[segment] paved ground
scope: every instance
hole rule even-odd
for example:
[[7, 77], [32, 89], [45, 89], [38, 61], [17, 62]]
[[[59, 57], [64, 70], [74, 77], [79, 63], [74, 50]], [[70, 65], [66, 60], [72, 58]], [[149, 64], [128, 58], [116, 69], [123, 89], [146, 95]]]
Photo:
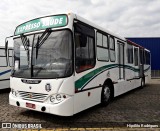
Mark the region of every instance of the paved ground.
[[87, 110], [77, 114], [71, 117], [62, 117], [49, 114], [43, 113], [38, 112], [11, 106], [8, 104], [8, 100], [9, 90], [5, 90], [1, 91], [0, 96], [0, 122], [32, 122], [30, 123], [38, 122], [42, 123], [42, 127], [56, 128], [55, 127], [66, 129], [65, 128], [71, 127], [73, 128], [78, 127], [80, 128], [85, 127], [89, 129], [91, 127], [97, 128], [100, 127], [116, 127], [120, 126], [124, 127], [128, 124], [134, 125], [136, 126], [142, 123], [146, 125], [157, 125], [157, 123], [160, 129], [160, 79], [152, 79], [151, 84], [142, 89], [136, 89], [118, 97], [114, 99], [115, 100], [106, 107], [96, 106]]

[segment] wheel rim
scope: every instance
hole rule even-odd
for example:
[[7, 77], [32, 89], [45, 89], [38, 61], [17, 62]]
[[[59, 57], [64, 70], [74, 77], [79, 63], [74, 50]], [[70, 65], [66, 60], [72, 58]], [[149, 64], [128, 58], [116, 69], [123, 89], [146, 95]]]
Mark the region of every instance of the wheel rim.
[[104, 91], [104, 95], [103, 93], [104, 99], [104, 101], [107, 102], [110, 98], [110, 88], [107, 86], [105, 86]]

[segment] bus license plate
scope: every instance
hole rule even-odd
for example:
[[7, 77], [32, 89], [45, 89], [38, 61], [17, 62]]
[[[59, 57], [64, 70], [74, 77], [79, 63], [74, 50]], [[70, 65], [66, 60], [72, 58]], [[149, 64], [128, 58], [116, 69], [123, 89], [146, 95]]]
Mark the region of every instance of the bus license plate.
[[34, 109], [36, 108], [35, 104], [30, 103], [26, 103], [26, 107]]

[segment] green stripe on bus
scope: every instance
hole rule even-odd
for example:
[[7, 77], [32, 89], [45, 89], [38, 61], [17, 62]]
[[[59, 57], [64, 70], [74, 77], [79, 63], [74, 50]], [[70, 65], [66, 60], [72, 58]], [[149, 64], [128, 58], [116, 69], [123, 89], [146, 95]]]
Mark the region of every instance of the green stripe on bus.
[[150, 65], [148, 68], [143, 71], [146, 72], [150, 69]]
[[75, 86], [77, 89], [81, 88], [89, 81], [90, 81], [91, 78], [94, 77], [99, 73], [104, 70], [113, 68], [118, 67], [118, 64], [109, 64], [111, 65], [106, 65], [96, 69], [90, 72], [79, 79], [75, 82]]
[[[92, 71], [88, 73], [79, 79], [75, 82], [75, 87], [76, 89], [80, 89], [81, 88], [87, 84], [101, 72], [103, 72], [105, 70], [111, 69], [119, 67], [119, 64], [111, 64], [109, 65], [103, 66]], [[128, 65], [120, 65], [120, 67], [123, 67], [124, 66], [125, 69], [127, 69], [131, 70], [135, 72], [139, 72], [139, 69], [137, 69], [133, 67]], [[144, 72], [148, 71], [150, 69], [150, 65], [148, 68], [144, 70]]]
[[140, 70], [128, 65], [124, 65], [125, 68], [128, 69], [129, 69], [135, 72], [139, 72]]

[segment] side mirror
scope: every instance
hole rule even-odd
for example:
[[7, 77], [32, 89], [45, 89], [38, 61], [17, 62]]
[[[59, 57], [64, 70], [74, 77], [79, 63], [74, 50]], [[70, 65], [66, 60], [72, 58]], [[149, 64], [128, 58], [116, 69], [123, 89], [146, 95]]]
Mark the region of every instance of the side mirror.
[[8, 66], [9, 62], [8, 64], [9, 60], [8, 62], [9, 56], [8, 55], [9, 51], [8, 53], [9, 50], [7, 49], [13, 49], [13, 45], [14, 41], [13, 40], [13, 36], [8, 36], [10, 37], [6, 37], [5, 42], [5, 46], [4, 44], [5, 49], [6, 61], [8, 61], [7, 64]]
[[83, 47], [86, 47], [87, 41], [87, 36], [83, 34], [81, 34], [80, 39], [81, 45], [79, 46]]
[[6, 37], [5, 42], [5, 48], [7, 51], [8, 47], [10, 48], [13, 48], [14, 41], [13, 40], [13, 36], [8, 36], [10, 37]]

